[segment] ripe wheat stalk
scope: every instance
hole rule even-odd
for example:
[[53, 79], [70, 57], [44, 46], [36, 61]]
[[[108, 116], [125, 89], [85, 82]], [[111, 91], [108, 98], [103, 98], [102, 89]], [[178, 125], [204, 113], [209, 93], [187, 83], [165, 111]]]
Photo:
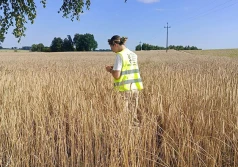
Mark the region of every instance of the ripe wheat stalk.
[[158, 166], [164, 167], [175, 166], [182, 167], [205, 166], [213, 167], [220, 166], [238, 166], [238, 84], [238, 60], [225, 57], [205, 56], [200, 56], [172, 51], [167, 54], [163, 51], [152, 51], [148, 52], [138, 52], [140, 69], [145, 89], [140, 94], [138, 115], [141, 123], [139, 128], [130, 128], [128, 124], [128, 114], [124, 112], [118, 95], [112, 88], [112, 77], [104, 69], [104, 64], [112, 64], [114, 60], [113, 53], [7, 53], [1, 54], [0, 71], [0, 166], [127, 166], [149, 167]]

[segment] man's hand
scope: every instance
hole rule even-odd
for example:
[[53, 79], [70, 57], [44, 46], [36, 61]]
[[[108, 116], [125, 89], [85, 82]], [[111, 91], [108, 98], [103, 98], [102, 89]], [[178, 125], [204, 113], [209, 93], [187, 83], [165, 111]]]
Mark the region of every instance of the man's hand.
[[110, 72], [112, 74], [113, 78], [118, 79], [119, 79], [121, 75], [121, 71], [119, 70], [113, 70], [113, 66], [108, 66], [106, 65], [105, 67], [107, 72]]
[[108, 66], [106, 65], [105, 67], [107, 72], [112, 72], [113, 66]]

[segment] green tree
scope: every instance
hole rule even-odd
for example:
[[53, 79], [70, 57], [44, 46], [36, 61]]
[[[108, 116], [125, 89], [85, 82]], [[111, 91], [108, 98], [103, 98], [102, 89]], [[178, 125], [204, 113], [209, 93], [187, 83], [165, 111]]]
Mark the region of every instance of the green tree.
[[191, 45], [190, 50], [198, 50], [198, 48], [194, 46], [192, 46]]
[[37, 44], [33, 44], [31, 47], [31, 51], [36, 52], [40, 52], [44, 51], [44, 45], [41, 43]]
[[76, 33], [74, 36], [73, 41], [77, 52], [78, 51], [83, 50], [84, 45], [83, 47], [82, 45], [83, 41], [83, 35], [81, 34]]
[[50, 47], [44, 47], [43, 50], [43, 52], [51, 52], [51, 51]]
[[38, 51], [37, 45], [35, 44], [34, 43], [31, 47], [31, 51], [34, 52]]
[[[2, 43], [4, 41], [5, 37], [4, 36], [4, 32], [3, 34], [1, 33], [2, 27], [0, 30], [0, 43]], [[0, 16], [0, 21], [1, 19], [1, 14]], [[1, 21], [0, 23], [0, 28], [1, 26]]]
[[87, 33], [83, 35], [84, 34], [77, 34], [79, 33], [75, 34], [75, 35], [73, 40], [77, 51], [91, 51], [96, 49], [98, 45], [94, 38], [95, 37], [91, 34]]
[[142, 50], [149, 50], [149, 45], [145, 43], [143, 43], [142, 46]]
[[[29, 21], [32, 25], [37, 15], [37, 11], [36, 2], [33, 0], [1, 0], [0, 3], [0, 15], [0, 42], [3, 42], [8, 31], [10, 27], [13, 27], [13, 32], [12, 32], [15, 37], [18, 38], [18, 42], [20, 41], [22, 36], [25, 36], [25, 32], [26, 28], [25, 26]], [[62, 12], [64, 18], [69, 18], [73, 21], [74, 19], [79, 20], [80, 14], [84, 13], [84, 9], [89, 10], [89, 8], [91, 4], [91, 0], [63, 0], [63, 3], [58, 11], [58, 13]], [[40, 2], [43, 6], [45, 9], [46, 5], [46, 1], [48, 0], [40, 0]], [[126, 3], [127, 0], [125, 0]]]
[[42, 52], [44, 49], [44, 45], [41, 43], [37, 45], [37, 50], [38, 52]]
[[175, 49], [178, 50], [184, 50], [184, 47], [182, 45], [178, 45], [178, 47], [177, 45]]
[[84, 36], [86, 43], [85, 51], [93, 51], [91, 50], [95, 51], [98, 46], [98, 45], [95, 39], [93, 34], [86, 33], [85, 35], [84, 33]]
[[73, 50], [71, 51], [74, 51], [74, 45], [73, 41], [71, 37], [71, 35], [67, 35], [70, 45], [71, 50], [69, 51]]
[[51, 51], [54, 52], [59, 52], [63, 51], [63, 40], [59, 37], [57, 38], [55, 37], [52, 42], [50, 48]]
[[31, 50], [31, 46], [24, 46], [20, 49], [25, 50]]
[[136, 51], [140, 51], [142, 49], [140, 44], [138, 45], [137, 45], [135, 49]]
[[73, 43], [70, 35], [69, 34], [67, 39], [66, 37], [63, 42], [62, 50], [65, 51], [74, 51]]
[[167, 48], [170, 49], [174, 49], [177, 48], [173, 45], [171, 45]]

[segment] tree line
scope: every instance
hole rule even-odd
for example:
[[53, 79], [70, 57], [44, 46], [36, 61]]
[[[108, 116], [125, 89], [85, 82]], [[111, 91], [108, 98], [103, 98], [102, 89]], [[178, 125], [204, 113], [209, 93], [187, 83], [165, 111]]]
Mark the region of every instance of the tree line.
[[[136, 52], [137, 51], [142, 50], [166, 50], [166, 47], [159, 46], [147, 44], [148, 43], [143, 43], [141, 46], [140, 44], [135, 47]], [[171, 45], [167, 48], [169, 49], [182, 50], [200, 50], [195, 46], [188, 46], [190, 45], [186, 46], [178, 45], [179, 46]]]
[[[34, 52], [58, 52], [77, 51], [95, 51], [98, 45], [95, 39], [93, 34], [85, 33], [87, 34], [81, 34], [75, 33], [73, 40], [70, 35], [67, 35], [67, 38], [63, 39], [59, 37], [55, 37], [52, 41], [50, 47], [45, 46], [41, 43], [37, 44], [33, 44], [32, 46], [24, 46], [20, 49], [25, 50], [30, 50]], [[141, 44], [143, 45], [137, 45], [135, 49], [135, 50], [139, 51], [140, 50], [166, 50], [166, 48], [165, 47], [152, 45], [145, 43]], [[180, 45], [176, 46], [175, 45], [171, 45], [167, 48], [169, 49], [180, 50], [201, 50], [194, 46], [184, 46]], [[109, 49], [100, 49], [97, 51], [112, 51]], [[4, 49], [3, 48], [0, 42], [0, 49]], [[17, 49], [16, 47], [12, 47], [12, 49]]]
[[98, 46], [98, 44], [96, 40], [94, 39], [94, 35], [92, 34], [87, 33], [85, 34], [80, 34], [76, 33], [74, 36], [73, 40], [70, 35], [67, 35], [67, 38], [63, 39], [59, 37], [55, 37], [52, 41], [50, 47], [45, 47], [42, 43], [38, 44], [33, 44], [31, 47], [31, 51], [36, 52], [57, 52], [76, 51], [95, 51]]
[[171, 45], [167, 48], [169, 49], [182, 50], [202, 50], [200, 49], [199, 49], [195, 46], [188, 46], [190, 45], [186, 46], [178, 45], [179, 46]]

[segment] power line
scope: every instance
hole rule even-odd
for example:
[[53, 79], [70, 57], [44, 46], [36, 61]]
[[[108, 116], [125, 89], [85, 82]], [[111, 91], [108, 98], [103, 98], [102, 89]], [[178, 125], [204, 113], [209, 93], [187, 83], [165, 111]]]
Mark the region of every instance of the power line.
[[[223, 9], [233, 6], [238, 3], [238, 1], [234, 3], [227, 6], [225, 6], [222, 8], [213, 10], [213, 12], [212, 13], [223, 10]], [[206, 12], [208, 13], [205, 13], [199, 17], [203, 17], [209, 14], [211, 14], [211, 12]]]
[[167, 22], [167, 27], [163, 27], [166, 28], [167, 28], [167, 34], [166, 47], [166, 53], [168, 50], [168, 28], [172, 28], [168, 26], [168, 24]]
[[[235, 0], [229, 0], [221, 4], [219, 4], [212, 8], [207, 11], [200, 12], [193, 16], [179, 20], [180, 21], [175, 21], [174, 23], [180, 22], [187, 21], [190, 19], [191, 21], [191, 19], [195, 19], [201, 17], [202, 17], [211, 13], [215, 12], [219, 10], [221, 10], [228, 7], [232, 6], [238, 3], [236, 0], [236, 3], [231, 4], [228, 6], [223, 6], [230, 2]], [[219, 8], [219, 7], [223, 7], [224, 8]]]

